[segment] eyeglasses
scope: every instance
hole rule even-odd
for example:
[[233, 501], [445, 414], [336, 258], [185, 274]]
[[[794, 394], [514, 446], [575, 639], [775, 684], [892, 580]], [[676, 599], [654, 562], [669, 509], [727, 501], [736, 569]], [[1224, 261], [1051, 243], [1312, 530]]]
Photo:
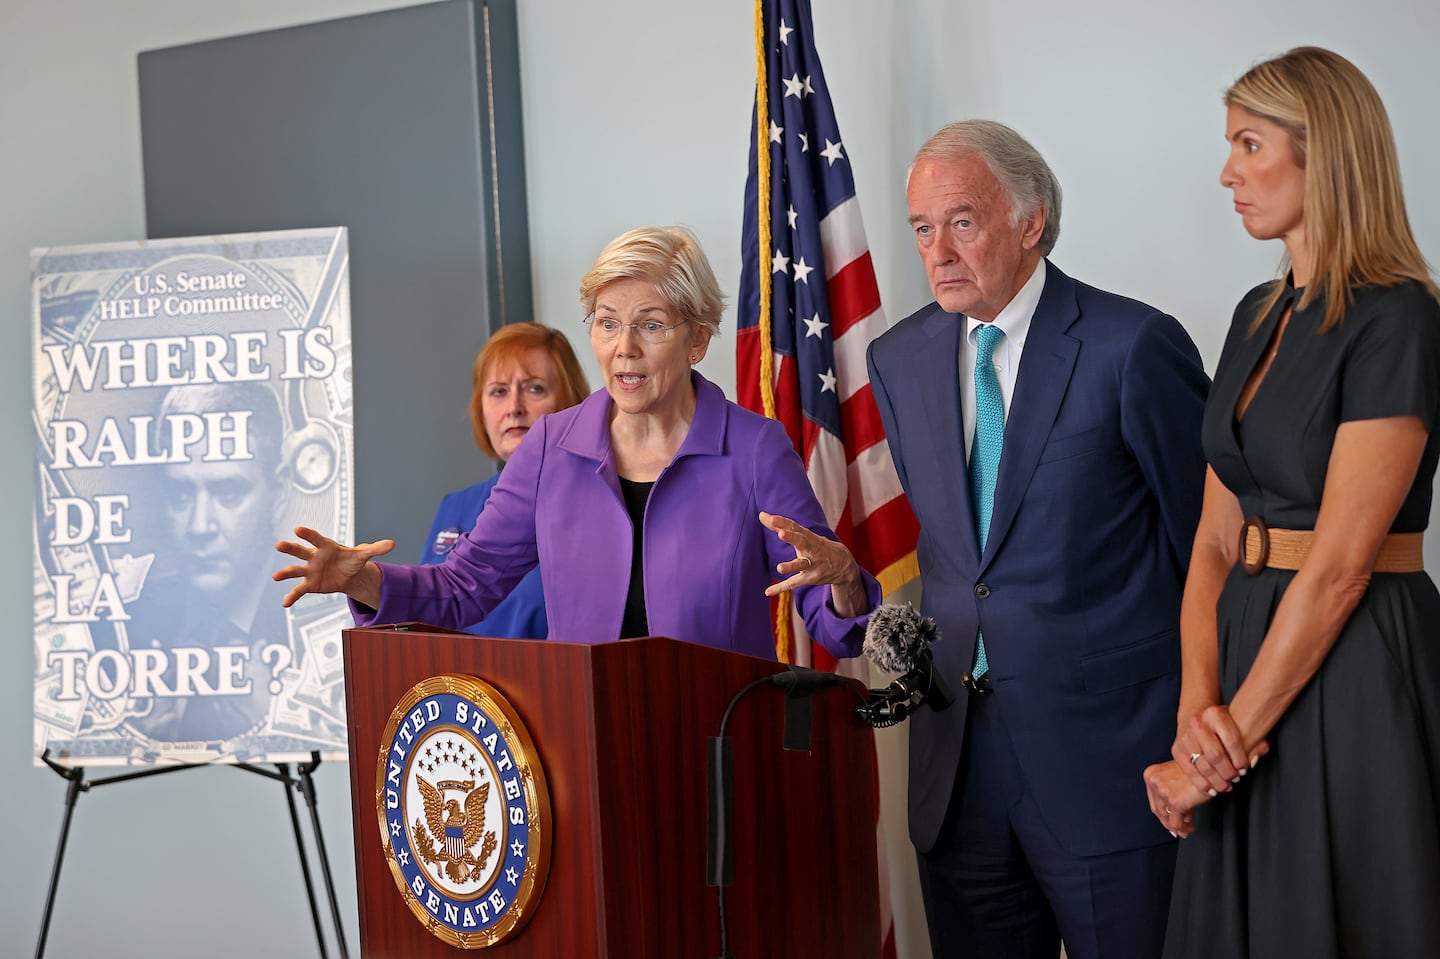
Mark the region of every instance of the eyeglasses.
[[592, 314], [584, 319], [584, 323], [589, 327], [592, 338], [604, 340], [612, 340], [618, 338], [623, 329], [630, 328], [639, 338], [648, 343], [657, 344], [667, 341], [677, 327], [690, 321], [686, 319], [672, 325], [654, 320], [649, 320], [630, 323], [623, 323], [612, 318], [597, 318]]

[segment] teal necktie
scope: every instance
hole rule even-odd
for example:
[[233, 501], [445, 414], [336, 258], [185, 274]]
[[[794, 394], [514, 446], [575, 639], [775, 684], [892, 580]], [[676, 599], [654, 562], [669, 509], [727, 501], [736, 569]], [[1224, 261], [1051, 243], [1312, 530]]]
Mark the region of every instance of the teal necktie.
[[[987, 322], [977, 327], [977, 348], [974, 371], [974, 384], [976, 404], [976, 421], [972, 440], [969, 473], [980, 551], [984, 553], [993, 511], [994, 493], [1004, 439], [1004, 403], [993, 360], [993, 353], [1005, 333]], [[972, 676], [977, 680], [988, 671], [988, 662], [982, 634], [977, 634], [977, 644]]]

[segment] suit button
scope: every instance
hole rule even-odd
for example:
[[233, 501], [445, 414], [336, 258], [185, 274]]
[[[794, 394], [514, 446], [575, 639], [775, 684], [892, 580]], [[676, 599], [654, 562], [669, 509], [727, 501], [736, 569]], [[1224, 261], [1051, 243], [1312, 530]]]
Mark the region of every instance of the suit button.
[[991, 593], [990, 589], [987, 584], [981, 583], [974, 587], [974, 595], [980, 599], [985, 599], [989, 597]]

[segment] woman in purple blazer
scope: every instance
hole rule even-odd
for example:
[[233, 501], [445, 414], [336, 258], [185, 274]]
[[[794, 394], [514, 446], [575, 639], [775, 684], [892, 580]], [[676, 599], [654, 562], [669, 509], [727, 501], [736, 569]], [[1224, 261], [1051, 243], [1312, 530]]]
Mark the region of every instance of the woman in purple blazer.
[[304, 527], [295, 531], [305, 543], [283, 542], [276, 548], [301, 562], [275, 572], [275, 580], [299, 579], [283, 603], [288, 606], [307, 593], [345, 592], [360, 625], [418, 620], [458, 629], [491, 611], [537, 563], [544, 579], [551, 640], [597, 642], [659, 634], [768, 658], [775, 657], [767, 597], [791, 590], [812, 638], [840, 657], [859, 653], [869, 610], [881, 600], [879, 585], [834, 538], [786, 432], [777, 424], [735, 405], [693, 369], [718, 331], [724, 298], [695, 236], [680, 228], [641, 228], [608, 244], [580, 285], [581, 301], [605, 388], [571, 409], [541, 417], [509, 462], [475, 526], [438, 566], [415, 567], [373, 562], [394, 547], [389, 539], [348, 548]]

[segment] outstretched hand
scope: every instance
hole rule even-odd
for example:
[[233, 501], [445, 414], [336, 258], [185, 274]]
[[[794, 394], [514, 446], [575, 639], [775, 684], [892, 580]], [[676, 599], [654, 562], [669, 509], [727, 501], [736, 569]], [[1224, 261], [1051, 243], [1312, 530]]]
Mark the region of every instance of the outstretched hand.
[[776, 533], [781, 540], [795, 549], [795, 559], [777, 564], [775, 571], [786, 578], [768, 587], [765, 595], [771, 596], [803, 586], [829, 584], [832, 588], [832, 603], [837, 614], [847, 618], [861, 615], [868, 607], [868, 598], [860, 569], [848, 548], [838, 542], [819, 535], [791, 519], [760, 511], [760, 523]]
[[275, 572], [271, 577], [276, 581], [295, 579], [301, 580], [285, 596], [281, 606], [288, 607], [308, 593], [324, 594], [340, 592], [367, 606], [378, 607], [380, 601], [381, 571], [369, 561], [393, 551], [395, 543], [389, 539], [350, 547], [339, 543], [310, 528], [296, 526], [295, 535], [310, 545], [285, 540], [276, 544], [277, 551], [300, 560], [302, 564], [288, 566]]

